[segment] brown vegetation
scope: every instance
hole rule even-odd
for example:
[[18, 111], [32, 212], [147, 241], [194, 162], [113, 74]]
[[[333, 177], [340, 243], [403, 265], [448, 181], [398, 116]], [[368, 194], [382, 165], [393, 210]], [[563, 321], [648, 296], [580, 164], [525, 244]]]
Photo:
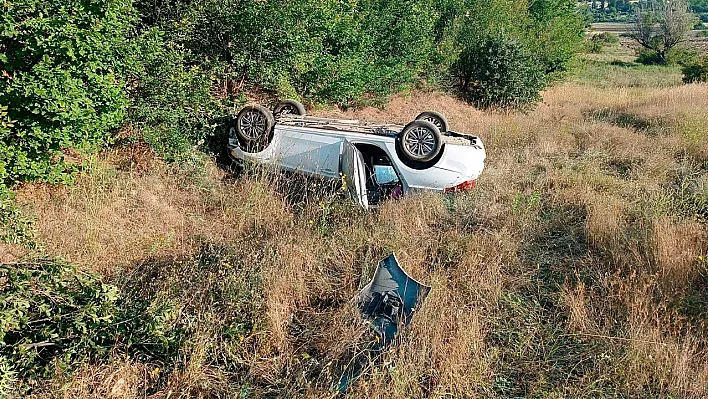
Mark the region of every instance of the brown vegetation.
[[[708, 350], [706, 312], [708, 282], [706, 193], [708, 181], [708, 85], [688, 85], [666, 89], [626, 87], [602, 88], [570, 82], [545, 91], [543, 104], [527, 115], [480, 112], [444, 94], [416, 92], [394, 98], [385, 108], [342, 112], [322, 110], [317, 113], [381, 121], [405, 122], [427, 108], [444, 112], [453, 128], [480, 135], [488, 148], [488, 164], [474, 192], [457, 196], [423, 195], [387, 203], [374, 212], [361, 212], [334, 190], [321, 190], [323, 182], [305, 179], [289, 182], [280, 175], [254, 171], [234, 179], [209, 160], [192, 167], [169, 166], [151, 158], [134, 160], [134, 150], [104, 154], [73, 187], [25, 186], [19, 194], [19, 204], [35, 215], [38, 239], [48, 254], [59, 255], [117, 281], [129, 275], [126, 295], [151, 293], [175, 308], [175, 322], [193, 322], [197, 331], [170, 364], [118, 355], [108, 364], [86, 364], [77, 372], [43, 383], [46, 397], [172, 398], [177, 397], [327, 397], [338, 370], [366, 331], [356, 320], [349, 300], [370, 277], [378, 260], [393, 250], [408, 272], [434, 288], [402, 340], [351, 388], [347, 397], [496, 397], [519, 396], [570, 397], [705, 397], [708, 393]], [[250, 314], [254, 327], [248, 334], [227, 338], [224, 313]], [[247, 302], [209, 303], [214, 287], [252, 292]], [[192, 264], [210, 251], [232, 253], [214, 269], [199, 269]], [[258, 277], [258, 289], [248, 286], [252, 274]], [[127, 166], [136, 163], [151, 165], [137, 170]]]

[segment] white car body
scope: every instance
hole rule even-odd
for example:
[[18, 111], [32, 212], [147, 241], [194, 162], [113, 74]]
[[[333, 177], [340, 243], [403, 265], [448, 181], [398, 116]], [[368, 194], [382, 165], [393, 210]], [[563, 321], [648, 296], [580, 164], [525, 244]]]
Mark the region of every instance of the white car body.
[[[276, 123], [273, 128], [272, 138], [266, 147], [258, 152], [245, 152], [235, 134], [229, 134], [228, 149], [229, 155], [236, 161], [250, 161], [275, 166], [284, 170], [337, 179], [344, 177], [352, 194], [362, 207], [369, 208], [370, 204], [367, 191], [367, 167], [361, 148], [373, 146], [383, 151], [388, 158], [399, 180], [404, 195], [417, 190], [454, 191], [462, 185], [466, 188], [472, 187], [484, 168], [486, 153], [482, 142], [478, 137], [451, 132], [442, 133], [444, 145], [439, 155], [423, 167], [412, 165], [400, 158], [396, 146], [396, 129], [403, 126], [385, 125], [388, 134], [374, 134], [357, 131], [356, 126], [365, 126], [355, 121], [333, 120], [339, 123], [332, 126], [323, 118], [300, 117], [308, 121], [324, 121], [320, 126], [309, 123]], [[373, 177], [374, 171], [368, 170]], [[375, 165], [383, 167], [388, 165]]]

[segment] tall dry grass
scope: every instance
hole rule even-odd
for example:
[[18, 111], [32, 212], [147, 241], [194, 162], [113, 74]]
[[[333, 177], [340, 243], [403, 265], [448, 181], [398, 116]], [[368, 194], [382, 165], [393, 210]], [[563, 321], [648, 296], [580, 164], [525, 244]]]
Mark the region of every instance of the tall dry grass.
[[[455, 196], [421, 195], [385, 204], [373, 212], [360, 211], [335, 190], [321, 192], [322, 182], [254, 171], [234, 178], [207, 159], [202, 166], [184, 169], [150, 159], [150, 168], [133, 168], [120, 151], [98, 158], [90, 171], [71, 187], [26, 186], [18, 200], [35, 214], [38, 239], [48, 253], [61, 256], [114, 280], [135, 279], [125, 287], [176, 308], [175, 323], [193, 331], [177, 357], [166, 361], [118, 355], [109, 363], [86, 364], [76, 371], [45, 382], [37, 397], [331, 397], [331, 384], [367, 334], [349, 301], [370, 278], [378, 260], [394, 250], [405, 270], [434, 288], [409, 329], [354, 385], [345, 397], [704, 397], [708, 395], [708, 365], [706, 312], [708, 280], [705, 185], [708, 174], [708, 128], [702, 115], [708, 114], [708, 85], [692, 85], [670, 88], [603, 88], [565, 83], [544, 92], [544, 103], [528, 115], [484, 113], [441, 93], [416, 93], [396, 97], [384, 108], [353, 111], [317, 111], [321, 114], [403, 123], [427, 108], [444, 112], [454, 129], [480, 135], [487, 146], [488, 164], [474, 192]], [[253, 326], [241, 336], [227, 337], [229, 319], [245, 316]], [[231, 293], [226, 303], [209, 303], [220, 290]], [[243, 289], [251, 293], [246, 305], [234, 302]], [[201, 266], [217, 247], [217, 261]]]

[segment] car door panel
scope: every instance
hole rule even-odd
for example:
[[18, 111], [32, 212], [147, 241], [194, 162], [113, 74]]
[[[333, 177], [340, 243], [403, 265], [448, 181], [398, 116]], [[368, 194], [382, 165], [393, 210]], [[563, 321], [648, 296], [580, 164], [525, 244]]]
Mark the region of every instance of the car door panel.
[[278, 142], [273, 154], [274, 162], [286, 169], [311, 174], [320, 175], [331, 178], [338, 178], [339, 161], [343, 139], [339, 137], [291, 128], [277, 128]]
[[355, 146], [345, 140], [342, 144], [342, 151], [340, 165], [342, 174], [348, 190], [352, 197], [365, 209], [369, 208], [366, 186], [366, 175], [364, 158], [360, 151]]

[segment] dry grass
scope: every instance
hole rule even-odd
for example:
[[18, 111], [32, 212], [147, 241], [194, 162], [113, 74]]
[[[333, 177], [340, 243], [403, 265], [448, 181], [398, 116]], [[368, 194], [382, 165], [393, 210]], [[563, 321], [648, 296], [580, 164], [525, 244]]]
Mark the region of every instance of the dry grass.
[[[49, 254], [59, 255], [113, 279], [139, 275], [160, 277], [131, 286], [156, 302], [172, 304], [179, 311], [173, 322], [193, 331], [175, 359], [160, 365], [132, 357], [103, 364], [86, 364], [73, 374], [56, 377], [38, 397], [327, 397], [338, 370], [358, 346], [367, 329], [357, 321], [349, 299], [368, 281], [378, 260], [393, 250], [409, 273], [434, 287], [429, 297], [398, 345], [390, 349], [349, 391], [346, 397], [705, 397], [708, 393], [708, 345], [706, 324], [708, 245], [704, 187], [708, 177], [708, 85], [625, 87], [570, 83], [546, 90], [543, 104], [528, 115], [485, 113], [440, 93], [413, 93], [396, 97], [383, 109], [367, 108], [355, 111], [317, 110], [317, 114], [404, 123], [425, 109], [443, 111], [454, 129], [480, 135], [487, 146], [488, 164], [475, 192], [457, 196], [423, 195], [385, 204], [375, 212], [363, 213], [337, 194], [321, 194], [314, 180], [287, 185], [279, 175], [252, 173], [234, 179], [211, 162], [185, 169], [119, 152], [103, 155], [73, 187], [27, 186], [20, 191], [19, 202], [35, 214], [38, 240]], [[247, 317], [253, 328], [230, 339], [225, 332], [234, 317]], [[225, 255], [203, 267], [211, 247], [222, 248]], [[229, 292], [223, 303], [210, 303], [215, 292]], [[244, 304], [236, 301], [245, 290], [255, 295]], [[245, 274], [258, 276], [247, 290]], [[291, 195], [296, 189], [310, 192], [304, 196]]]

